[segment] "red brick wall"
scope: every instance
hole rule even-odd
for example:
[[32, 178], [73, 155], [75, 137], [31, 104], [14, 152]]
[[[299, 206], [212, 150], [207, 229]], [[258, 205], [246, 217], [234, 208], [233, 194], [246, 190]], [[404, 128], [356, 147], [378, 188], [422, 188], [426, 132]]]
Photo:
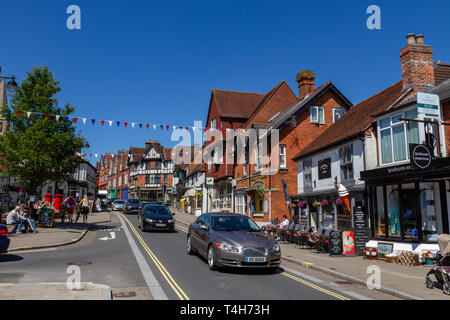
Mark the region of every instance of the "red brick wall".
[[[450, 123], [450, 100], [442, 104], [443, 114], [443, 121], [449, 123]], [[444, 126], [445, 141], [446, 147], [447, 156], [450, 156], [450, 126]]]
[[435, 78], [434, 79], [433, 56], [433, 51], [430, 46], [422, 45], [406, 45], [400, 52], [402, 76], [402, 84], [403, 90], [407, 89], [410, 87], [414, 87], [416, 91], [422, 91], [427, 89], [434, 84]]

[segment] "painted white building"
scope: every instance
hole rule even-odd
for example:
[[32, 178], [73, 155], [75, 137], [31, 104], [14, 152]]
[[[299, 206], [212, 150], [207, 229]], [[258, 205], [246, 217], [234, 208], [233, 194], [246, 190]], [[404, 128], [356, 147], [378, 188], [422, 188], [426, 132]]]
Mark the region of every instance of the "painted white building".
[[198, 216], [207, 211], [207, 198], [205, 195], [207, 194], [206, 181], [205, 169], [205, 165], [196, 165], [194, 164], [189, 166], [186, 170], [185, 188], [188, 190], [184, 193], [184, 197], [189, 201], [189, 206], [187, 209], [188, 212], [194, 214]]

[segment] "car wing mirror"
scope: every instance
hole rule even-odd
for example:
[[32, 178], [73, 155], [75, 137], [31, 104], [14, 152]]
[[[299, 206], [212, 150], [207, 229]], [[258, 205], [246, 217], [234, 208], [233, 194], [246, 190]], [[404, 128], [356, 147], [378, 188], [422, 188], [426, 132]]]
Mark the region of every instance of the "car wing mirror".
[[206, 225], [199, 225], [199, 229], [203, 230], [207, 230], [208, 229]]

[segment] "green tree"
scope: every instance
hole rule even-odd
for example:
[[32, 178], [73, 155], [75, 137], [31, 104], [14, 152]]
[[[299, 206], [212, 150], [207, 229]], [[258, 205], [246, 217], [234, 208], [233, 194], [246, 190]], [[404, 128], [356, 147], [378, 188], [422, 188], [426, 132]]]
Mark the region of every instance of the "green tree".
[[[75, 109], [68, 104], [61, 108], [58, 105], [57, 93], [61, 90], [58, 81], [54, 79], [53, 73], [48, 70], [47, 66], [42, 67], [35, 67], [22, 82], [19, 89], [13, 94], [10, 105], [12, 110], [8, 116], [7, 106], [1, 110], [3, 116], [9, 123], [9, 130], [0, 139], [0, 157], [2, 163], [6, 168], [0, 170], [3, 176], [12, 176], [17, 178], [20, 184], [28, 194], [35, 194], [47, 181], [64, 181], [75, 172], [81, 159], [76, 154], [85, 145], [85, 141], [76, 130], [72, 118], [67, 118]], [[28, 117], [26, 112], [35, 112]], [[56, 119], [55, 115], [61, 115], [60, 120]]]

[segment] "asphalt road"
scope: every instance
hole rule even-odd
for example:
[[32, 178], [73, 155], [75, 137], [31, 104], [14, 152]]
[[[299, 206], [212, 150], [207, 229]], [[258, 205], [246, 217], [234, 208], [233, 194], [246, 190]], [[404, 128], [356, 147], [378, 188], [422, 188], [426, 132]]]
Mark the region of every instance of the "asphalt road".
[[337, 286], [330, 277], [324, 278], [319, 274], [306, 273], [292, 265], [283, 263], [276, 273], [269, 273], [263, 270], [245, 269], [226, 269], [218, 271], [210, 271], [205, 260], [196, 255], [192, 256], [187, 255], [185, 247], [186, 237], [186, 228], [181, 225], [177, 226], [177, 231], [172, 233], [162, 232], [144, 232], [139, 229], [136, 215], [116, 215], [112, 214], [112, 223], [100, 225], [86, 235], [83, 240], [75, 244], [63, 247], [12, 254], [0, 255], [0, 283], [34, 283], [51, 282], [64, 283], [70, 275], [66, 273], [68, 265], [74, 264], [79, 265], [81, 270], [81, 281], [107, 285], [113, 289], [113, 293], [120, 293], [113, 299], [151, 299], [153, 294], [154, 299], [195, 300], [340, 300], [372, 298], [379, 299], [390, 299], [378, 293], [364, 291], [350, 286]]

